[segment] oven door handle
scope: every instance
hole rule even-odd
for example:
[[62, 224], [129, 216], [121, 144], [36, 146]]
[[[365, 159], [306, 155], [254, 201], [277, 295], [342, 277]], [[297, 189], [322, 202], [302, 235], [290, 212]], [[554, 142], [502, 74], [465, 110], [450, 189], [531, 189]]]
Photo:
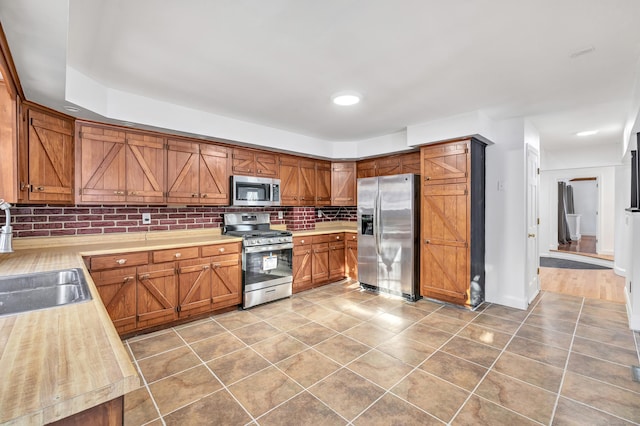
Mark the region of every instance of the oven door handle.
[[283, 243], [281, 244], [266, 245], [260, 246], [244, 247], [245, 253], [256, 253], [274, 251], [288, 249], [293, 249], [293, 243]]

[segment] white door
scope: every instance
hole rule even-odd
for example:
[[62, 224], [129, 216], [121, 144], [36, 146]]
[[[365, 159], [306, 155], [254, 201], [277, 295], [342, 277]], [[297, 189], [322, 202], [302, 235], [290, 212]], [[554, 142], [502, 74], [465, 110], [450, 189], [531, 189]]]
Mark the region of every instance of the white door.
[[539, 263], [538, 236], [538, 151], [527, 144], [527, 165], [526, 184], [527, 190], [526, 213], [527, 237], [526, 260], [526, 280], [527, 286], [526, 290], [527, 298], [529, 303], [535, 298], [539, 291], [539, 277], [538, 273]]

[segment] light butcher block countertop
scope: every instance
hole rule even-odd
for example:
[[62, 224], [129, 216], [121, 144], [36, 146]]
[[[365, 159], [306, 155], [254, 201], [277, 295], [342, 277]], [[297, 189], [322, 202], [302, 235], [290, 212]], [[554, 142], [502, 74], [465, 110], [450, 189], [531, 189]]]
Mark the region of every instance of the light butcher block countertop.
[[309, 236], [325, 234], [332, 233], [340, 233], [344, 232], [349, 233], [357, 233], [357, 226], [356, 222], [351, 222], [346, 221], [342, 222], [334, 222], [316, 223], [316, 229], [312, 230], [293, 231], [293, 237], [304, 236]]
[[0, 317], [0, 424], [44, 424], [64, 418], [137, 389], [140, 385], [140, 379], [101, 301], [95, 286], [82, 260], [82, 256], [108, 254], [131, 251], [141, 251], [242, 241], [238, 238], [219, 235], [219, 230], [201, 230], [197, 232], [121, 234], [106, 236], [14, 239], [14, 254], [0, 254], [0, 276], [72, 268], [83, 268], [93, 299], [82, 303]]

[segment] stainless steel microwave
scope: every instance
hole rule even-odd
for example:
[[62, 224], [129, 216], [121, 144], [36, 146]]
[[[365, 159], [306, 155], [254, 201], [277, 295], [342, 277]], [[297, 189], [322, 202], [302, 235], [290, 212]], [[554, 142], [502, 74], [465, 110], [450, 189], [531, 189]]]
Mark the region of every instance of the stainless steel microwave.
[[280, 206], [280, 179], [276, 179], [246, 176], [231, 176], [231, 184], [232, 194], [231, 205], [236, 206]]

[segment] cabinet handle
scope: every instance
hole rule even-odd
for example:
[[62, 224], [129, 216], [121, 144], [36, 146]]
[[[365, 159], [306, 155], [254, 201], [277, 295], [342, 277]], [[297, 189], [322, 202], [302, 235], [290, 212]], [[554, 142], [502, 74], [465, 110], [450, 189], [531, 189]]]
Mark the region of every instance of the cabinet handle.
[[207, 198], [207, 194], [202, 194], [201, 198], [202, 197], [203, 198]]
[[303, 244], [305, 243], [305, 240], [301, 240], [300, 243]]
[[213, 266], [215, 268], [219, 268], [222, 266], [218, 263], [214, 263]]
[[226, 252], [225, 251], [225, 248], [219, 248], [219, 252], [222, 253]]
[[340, 240], [340, 236], [336, 236], [336, 240]]
[[430, 240], [426, 239], [424, 241], [425, 244], [430, 244]]
[[44, 191], [45, 188], [42, 186], [40, 186], [35, 189], [38, 191]]
[[196, 193], [192, 193], [191, 196], [193, 198], [198, 197], [198, 194]]
[[261, 171], [259, 168], [258, 173], [262, 173], [262, 169]]
[[175, 258], [179, 258], [181, 257], [181, 253], [179, 252], [177, 253], [175, 253]]
[[205, 270], [211, 269], [210, 268], [210, 266], [208, 265], [204, 265], [202, 269]]
[[126, 193], [123, 191], [114, 191], [114, 195], [123, 195]]
[[124, 283], [126, 283], [134, 279], [134, 277], [132, 276], [126, 276], [128, 277], [124, 277], [123, 282]]
[[139, 193], [136, 191], [131, 191], [130, 190], [129, 195], [136, 195]]
[[139, 275], [139, 279], [141, 280], [145, 280], [149, 279], [150, 275], [148, 274], [142, 274], [144, 275]]
[[310, 254], [310, 253], [309, 249], [308, 252], [307, 250], [305, 254]]
[[127, 259], [123, 259], [125, 258], [116, 260], [116, 263], [120, 265], [124, 265], [127, 261]]
[[431, 179], [431, 177], [427, 176], [426, 178], [425, 176], [425, 181], [430, 181]]

